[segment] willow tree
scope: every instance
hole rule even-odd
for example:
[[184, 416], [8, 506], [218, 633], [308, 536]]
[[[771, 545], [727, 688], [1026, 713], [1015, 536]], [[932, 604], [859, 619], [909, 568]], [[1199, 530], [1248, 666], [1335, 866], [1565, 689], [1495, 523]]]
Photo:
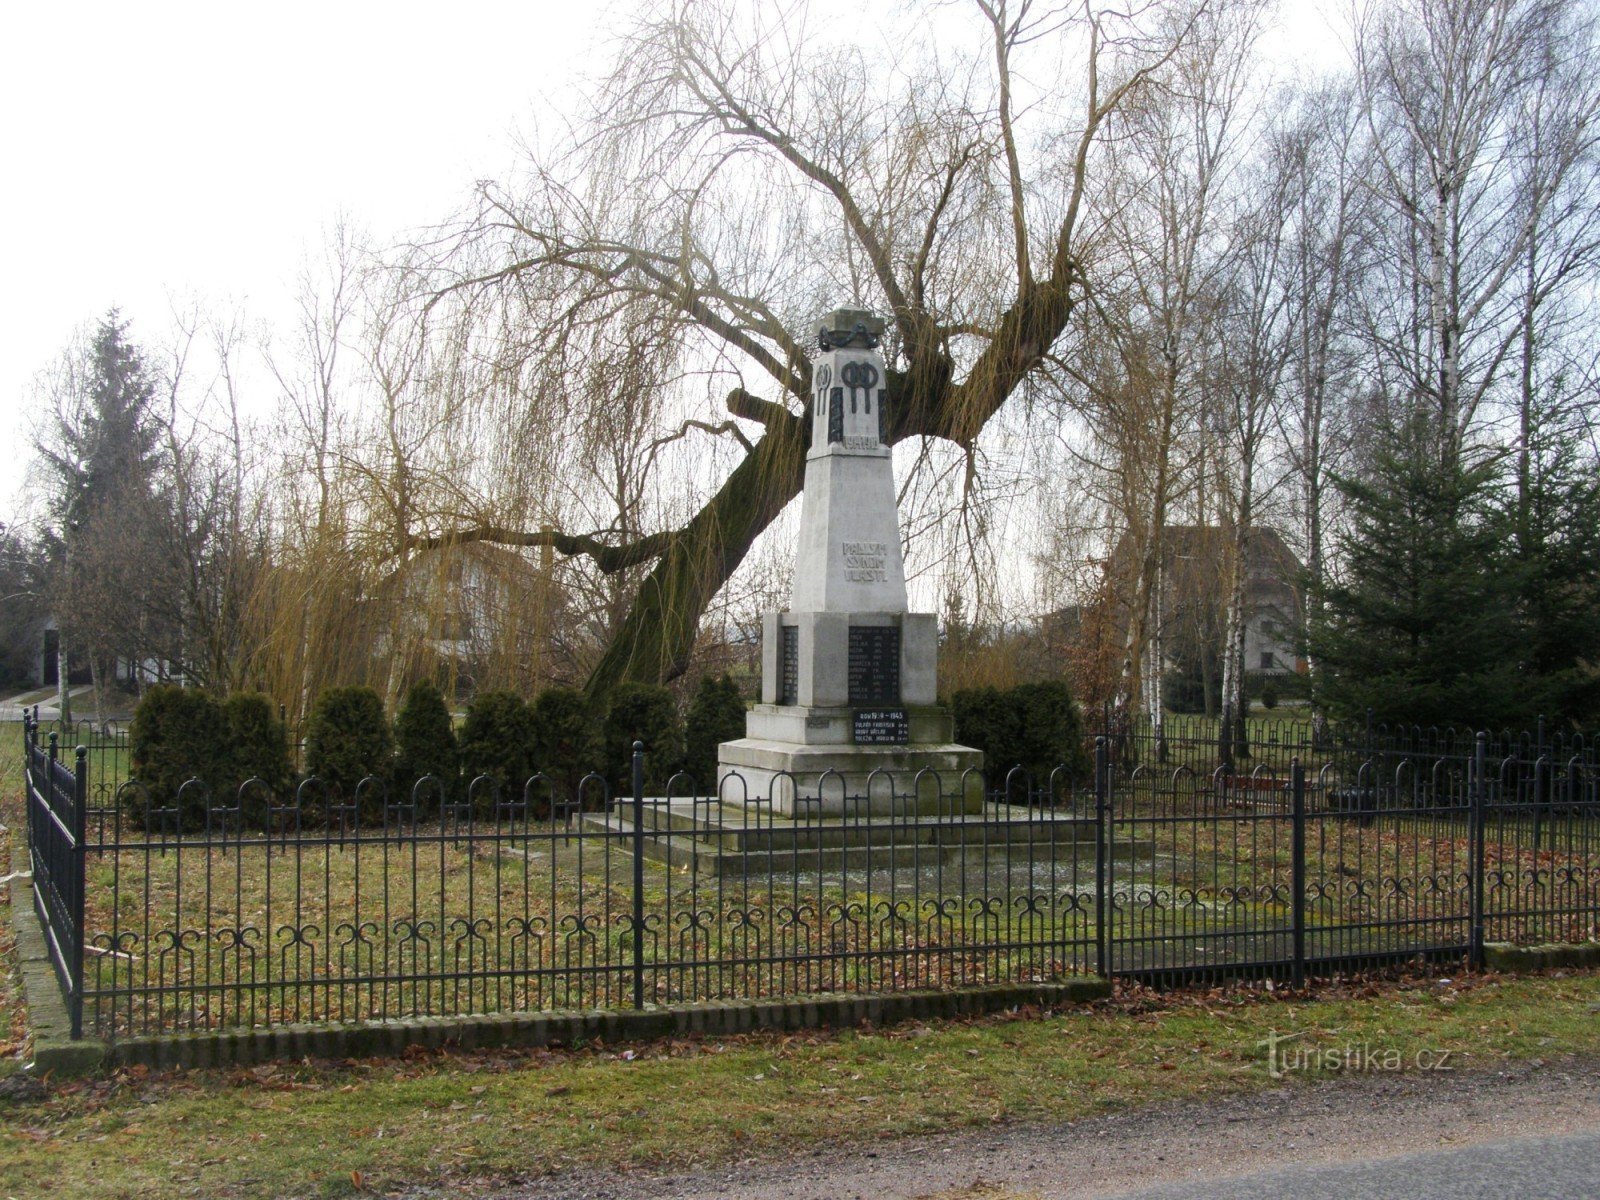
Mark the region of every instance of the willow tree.
[[[808, 349], [815, 316], [838, 305], [869, 306], [889, 319], [887, 439], [945, 443], [968, 455], [987, 422], [1040, 371], [1094, 281], [1094, 239], [1081, 229], [1108, 115], [1159, 78], [1192, 23], [1174, 8], [1134, 14], [1087, 0], [1052, 7], [1023, 0], [980, 0], [960, 15], [941, 9], [912, 27], [881, 31], [853, 17], [849, 31], [808, 27], [802, 11], [690, 0], [640, 24], [623, 40], [618, 64], [562, 147], [538, 155], [519, 184], [483, 183], [476, 210], [444, 257], [434, 295], [495, 315], [507, 372], [529, 380], [525, 404], [628, 406], [659, 403], [660, 397], [569, 392], [551, 383], [579, 370], [585, 352], [623, 327], [675, 355], [675, 409], [670, 441], [717, 440], [725, 470], [684, 519], [650, 529], [579, 530], [468, 522], [413, 540], [412, 549], [484, 540], [587, 557], [601, 573], [646, 572], [587, 683], [593, 697], [626, 680], [664, 681], [684, 670], [701, 615], [761, 534], [802, 488], [812, 394]], [[686, 380], [719, 381], [699, 402]]]

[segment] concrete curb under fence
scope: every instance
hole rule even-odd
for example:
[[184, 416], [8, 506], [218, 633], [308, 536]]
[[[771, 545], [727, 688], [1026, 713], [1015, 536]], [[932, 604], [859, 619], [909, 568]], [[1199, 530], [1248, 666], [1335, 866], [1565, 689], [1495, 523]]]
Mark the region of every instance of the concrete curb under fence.
[[98, 1069], [106, 1057], [107, 1046], [99, 1041], [71, 1039], [71, 1020], [33, 903], [26, 839], [14, 839], [12, 847], [9, 918], [14, 937], [23, 997], [33, 1040], [33, 1059], [25, 1068], [33, 1074], [63, 1077], [82, 1075]]

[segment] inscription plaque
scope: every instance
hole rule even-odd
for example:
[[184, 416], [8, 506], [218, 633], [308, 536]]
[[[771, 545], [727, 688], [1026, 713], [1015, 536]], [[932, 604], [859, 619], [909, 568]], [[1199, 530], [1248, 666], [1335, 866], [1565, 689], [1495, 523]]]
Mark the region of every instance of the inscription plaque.
[[883, 542], [845, 541], [840, 544], [846, 580], [852, 582], [883, 582], [887, 579], [886, 569], [888, 549]]
[[854, 712], [854, 741], [858, 744], [891, 744], [900, 745], [909, 743], [909, 724], [907, 711], [903, 709], [865, 709]]
[[861, 626], [851, 625], [848, 634], [848, 702], [853, 706], [894, 704], [900, 700], [900, 629], [896, 626]]
[[782, 626], [780, 632], [780, 676], [779, 703], [783, 705], [794, 705], [798, 703], [799, 650], [798, 626]]

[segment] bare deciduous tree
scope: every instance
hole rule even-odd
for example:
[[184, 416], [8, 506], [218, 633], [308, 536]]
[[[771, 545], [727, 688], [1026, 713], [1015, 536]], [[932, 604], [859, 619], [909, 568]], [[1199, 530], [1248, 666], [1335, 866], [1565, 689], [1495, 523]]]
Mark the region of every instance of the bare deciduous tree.
[[[1591, 66], [1595, 43], [1587, 9], [1574, 0], [1497, 0], [1469, 5], [1442, 0], [1395, 0], [1360, 11], [1356, 24], [1356, 65], [1381, 209], [1366, 233], [1383, 268], [1369, 279], [1366, 335], [1382, 357], [1392, 403], [1428, 409], [1437, 423], [1441, 456], [1453, 460], [1511, 365], [1525, 329], [1526, 304], [1570, 274], [1559, 227], [1576, 219], [1585, 231], [1566, 246], [1592, 257], [1592, 204], [1570, 205], [1574, 173], [1592, 170], [1596, 95]], [[1535, 248], [1540, 242], [1553, 248], [1547, 260]]]
[[[889, 315], [888, 439], [936, 439], [966, 450], [1001, 406], [1041, 368], [1081, 300], [1093, 265], [1080, 226], [1107, 117], [1154, 80], [1189, 35], [1193, 16], [1159, 21], [1088, 2], [1057, 7], [987, 3], [979, 11], [992, 41], [987, 63], [911, 65], [853, 47], [823, 48], [798, 14], [691, 2], [639, 27], [588, 124], [554, 165], [537, 166], [524, 190], [485, 185], [480, 208], [445, 260], [447, 290], [498, 310], [552, 373], [570, 371], [572, 339], [644, 309], [651, 339], [671, 349], [680, 367], [738, 381], [726, 394], [727, 419], [690, 418], [726, 444], [728, 465], [719, 485], [681, 523], [632, 535], [472, 527], [444, 531], [435, 542], [481, 539], [587, 555], [603, 573], [650, 568], [587, 684], [597, 694], [625, 679], [665, 679], [684, 669], [701, 613], [801, 484], [811, 402], [806, 322], [829, 303], [869, 304]], [[1040, 102], [1018, 104], [1018, 58], [1032, 52], [1041, 72], [1062, 42], [1076, 56], [1077, 76], [1033, 82]], [[634, 406], [642, 397], [616, 394], [598, 403]]]

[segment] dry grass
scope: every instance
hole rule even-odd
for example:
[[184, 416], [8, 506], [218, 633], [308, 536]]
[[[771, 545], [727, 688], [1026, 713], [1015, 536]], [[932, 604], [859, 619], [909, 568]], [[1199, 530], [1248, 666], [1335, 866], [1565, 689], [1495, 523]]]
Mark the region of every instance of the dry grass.
[[[616, 1006], [632, 1003], [632, 858], [625, 843], [609, 835], [568, 836], [540, 823], [521, 831], [484, 831], [459, 839], [434, 824], [411, 840], [283, 841], [252, 836], [213, 846], [180, 838], [90, 857], [86, 1025], [125, 1032], [313, 1020]], [[672, 1003], [846, 990], [881, 990], [1054, 977], [1089, 965], [1089, 903], [1070, 893], [1047, 895], [1043, 910], [1016, 902], [1038, 891], [1001, 873], [963, 893], [900, 871], [836, 877], [763, 874], [727, 879], [644, 863], [643, 907], [648, 999]], [[980, 890], [992, 903], [970, 903]]]
[[521, 1053], [433, 1054], [355, 1064], [294, 1064], [159, 1076], [136, 1072], [55, 1090], [45, 1102], [0, 1111], [0, 1194], [77, 1196], [334, 1196], [426, 1185], [464, 1196], [511, 1180], [581, 1168], [617, 1171], [706, 1167], [725, 1161], [1010, 1121], [1060, 1121], [1158, 1101], [1198, 1099], [1282, 1084], [1268, 1078], [1258, 1043], [1270, 1032], [1301, 1032], [1306, 1043], [1391, 1045], [1409, 1060], [1417, 1050], [1451, 1051], [1466, 1069], [1489, 1069], [1509, 1058], [1600, 1053], [1600, 975], [1518, 979], [1483, 977], [1338, 985], [1313, 995], [1240, 988], [1159, 996], [1131, 990], [1115, 1001], [1069, 1011], [826, 1034], [767, 1035]]

